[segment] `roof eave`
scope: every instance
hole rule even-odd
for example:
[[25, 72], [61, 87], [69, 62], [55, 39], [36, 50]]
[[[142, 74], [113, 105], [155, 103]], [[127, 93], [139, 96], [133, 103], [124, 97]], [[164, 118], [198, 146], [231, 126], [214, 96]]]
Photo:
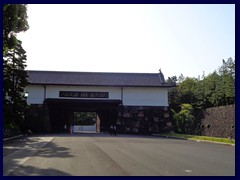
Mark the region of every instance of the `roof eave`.
[[86, 84], [69, 84], [53, 83], [31, 83], [30, 81], [29, 85], [44, 85], [42, 86], [46, 85], [59, 86], [90, 86], [105, 87], [156, 87], [154, 88], [158, 87], [165, 88], [175, 87], [175, 86], [167, 84], [163, 85], [107, 85], [106, 83], [106, 85]]

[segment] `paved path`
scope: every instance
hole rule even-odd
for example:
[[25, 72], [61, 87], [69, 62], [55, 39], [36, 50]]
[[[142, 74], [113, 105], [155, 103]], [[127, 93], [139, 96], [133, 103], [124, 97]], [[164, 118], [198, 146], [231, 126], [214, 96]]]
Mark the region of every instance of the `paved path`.
[[29, 137], [19, 142], [10, 143], [4, 145], [3, 162], [3, 175], [8, 176], [28, 175], [35, 176], [43, 175], [52, 176], [90, 176], [88, 175], [97, 176], [132, 176], [130, 175], [139, 176], [151, 175], [158, 176], [199, 176], [212, 175], [214, 176], [235, 175], [235, 147], [233, 146], [182, 140], [171, 139], [149, 136], [119, 135], [115, 136], [111, 136], [107, 134], [78, 134], [70, 135], [55, 135], [35, 136]]

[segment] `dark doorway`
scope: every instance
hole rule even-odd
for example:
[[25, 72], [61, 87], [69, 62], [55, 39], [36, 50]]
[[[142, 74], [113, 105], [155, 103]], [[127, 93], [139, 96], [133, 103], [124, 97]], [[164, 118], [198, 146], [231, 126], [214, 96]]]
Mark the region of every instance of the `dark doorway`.
[[49, 114], [51, 126], [51, 132], [66, 132], [65, 127], [67, 127], [67, 130], [71, 128], [69, 127], [74, 124], [74, 116], [76, 116], [76, 112], [91, 112], [96, 114], [96, 120], [97, 121], [99, 128], [95, 131], [105, 132], [109, 131], [111, 125], [116, 123], [119, 106], [121, 104], [121, 100], [86, 100], [66, 99], [46, 99], [45, 102], [49, 109]]

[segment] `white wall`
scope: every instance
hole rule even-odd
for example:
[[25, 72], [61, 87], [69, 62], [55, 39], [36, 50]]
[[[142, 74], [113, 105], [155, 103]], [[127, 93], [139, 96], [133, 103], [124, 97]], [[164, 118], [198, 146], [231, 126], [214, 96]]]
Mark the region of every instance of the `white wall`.
[[[46, 91], [45, 98], [51, 98], [72, 99], [76, 99], [77, 98], [66, 97], [59, 97], [59, 91], [72, 91], [105, 92], [109, 92], [109, 97], [108, 99], [115, 100], [123, 100], [123, 105], [128, 106], [168, 106], [168, 89], [166, 88], [150, 87], [123, 87], [125, 88], [117, 87], [104, 87], [76, 86], [59, 86], [47, 85], [46, 87]], [[42, 85], [29, 85], [26, 89], [26, 90], [29, 94], [27, 101], [30, 104], [43, 104], [44, 98], [44, 86]], [[122, 94], [121, 90], [122, 88], [123, 92]], [[102, 99], [106, 99], [108, 98], [100, 98]], [[92, 99], [90, 98], [85, 98], [87, 99]]]
[[160, 88], [154, 87], [156, 88], [148, 87], [150, 88], [146, 87], [144, 88], [142, 87], [125, 87], [123, 91], [123, 105], [132, 106], [168, 106], [168, 90], [165, 88]]
[[[51, 98], [70, 99], [75, 99], [75, 98], [67, 97], [59, 97], [59, 91], [76, 91], [103, 92], [109, 92], [109, 98], [107, 99], [115, 100], [117, 100], [121, 99], [121, 88], [119, 87], [88, 87], [82, 86], [84, 87], [78, 86], [59, 86], [47, 85], [46, 87], [46, 91], [45, 98]], [[26, 91], [27, 91], [29, 95], [27, 99], [27, 102], [30, 104], [43, 104], [44, 98], [44, 86], [42, 85], [30, 85], [26, 87]], [[86, 98], [85, 99], [90, 99], [92, 98]], [[106, 98], [100, 98], [102, 99], [106, 99]], [[80, 99], [80, 98], [78, 98], [76, 99]], [[84, 99], [84, 98], [81, 98], [82, 99]]]
[[28, 92], [28, 96], [27, 101], [28, 104], [43, 104], [44, 98], [44, 86], [42, 85], [28, 85], [25, 90]]

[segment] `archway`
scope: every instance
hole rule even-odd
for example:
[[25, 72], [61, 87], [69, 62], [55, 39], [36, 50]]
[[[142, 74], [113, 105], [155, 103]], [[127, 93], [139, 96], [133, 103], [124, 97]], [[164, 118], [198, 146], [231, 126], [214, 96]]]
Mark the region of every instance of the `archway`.
[[97, 117], [96, 121], [99, 121], [98, 127], [97, 127], [96, 131], [104, 132], [109, 131], [110, 125], [116, 123], [119, 106], [122, 103], [121, 100], [91, 100], [65, 99], [46, 99], [45, 102], [49, 109], [49, 113], [51, 128], [51, 132], [56, 132], [60, 133], [65, 131], [64, 126], [66, 125], [68, 130], [70, 126], [74, 124], [74, 112], [91, 112], [96, 113]]

